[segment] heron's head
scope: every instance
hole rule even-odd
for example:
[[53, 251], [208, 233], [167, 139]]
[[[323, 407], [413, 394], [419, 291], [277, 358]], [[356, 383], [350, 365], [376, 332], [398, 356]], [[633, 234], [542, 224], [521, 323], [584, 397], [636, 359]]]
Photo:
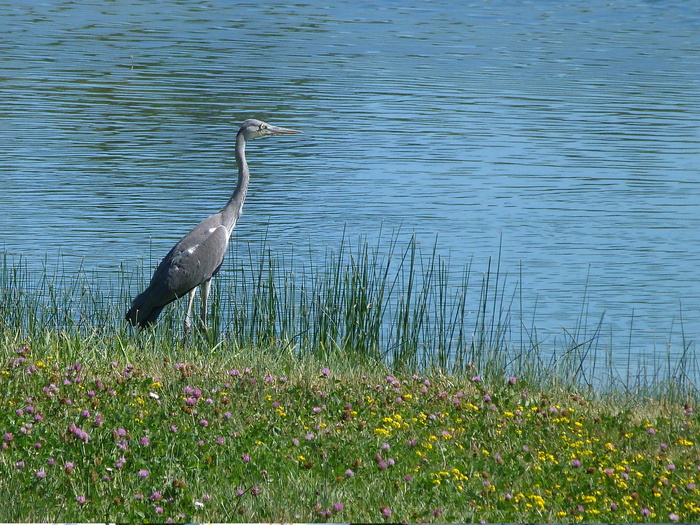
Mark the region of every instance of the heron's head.
[[271, 125], [256, 119], [247, 119], [242, 125], [238, 133], [243, 135], [246, 140], [273, 135], [286, 134], [297, 134], [301, 132], [294, 130]]

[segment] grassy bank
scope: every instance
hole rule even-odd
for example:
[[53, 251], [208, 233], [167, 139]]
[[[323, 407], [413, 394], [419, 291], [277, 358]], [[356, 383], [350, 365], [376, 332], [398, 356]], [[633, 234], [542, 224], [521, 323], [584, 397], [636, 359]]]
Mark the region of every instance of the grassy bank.
[[485, 381], [474, 367], [450, 376], [436, 372], [396, 374], [377, 362], [364, 362], [339, 353], [320, 359], [274, 348], [249, 350], [224, 345], [214, 354], [180, 346], [164, 349], [152, 338], [128, 342], [51, 333], [29, 345], [6, 334], [3, 343], [4, 365], [0, 375], [0, 431], [3, 441], [0, 457], [0, 518], [4, 521], [125, 521], [136, 522], [273, 521], [552, 522], [571, 521], [636, 522], [698, 521], [700, 514], [698, 418], [691, 403], [595, 396], [564, 387], [543, 391], [514, 376]]
[[140, 269], [121, 271], [122, 282], [104, 285], [88, 272], [29, 271], [22, 260], [5, 257], [0, 271], [0, 521], [129, 521], [133, 522], [270, 521], [341, 521], [638, 522], [699, 521], [700, 511], [697, 393], [697, 367], [690, 344], [654, 378], [616, 370], [599, 340], [599, 324], [590, 328], [583, 317], [561, 347], [544, 349], [533, 326], [512, 310], [523, 294], [518, 285], [509, 286], [496, 261], [476, 278], [468, 266], [456, 277], [434, 249], [424, 254], [413, 241], [400, 248], [393, 239], [387, 249], [344, 243], [320, 265], [284, 260], [266, 251], [232, 258], [213, 294], [213, 329], [181, 339], [181, 305], [168, 310], [155, 329], [136, 334], [121, 321], [129, 296], [144, 283]]

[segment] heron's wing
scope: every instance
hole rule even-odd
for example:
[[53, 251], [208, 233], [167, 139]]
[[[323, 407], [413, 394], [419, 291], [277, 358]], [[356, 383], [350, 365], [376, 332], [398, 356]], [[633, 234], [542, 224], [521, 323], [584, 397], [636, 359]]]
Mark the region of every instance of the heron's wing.
[[195, 287], [212, 278], [222, 264], [228, 244], [228, 237], [225, 227], [220, 225], [211, 229], [197, 242], [190, 242], [183, 245], [178, 244], [179, 248], [169, 259], [167, 266], [167, 286], [177, 297], [181, 297]]
[[215, 215], [203, 221], [177, 243], [161, 262], [154, 273], [149, 286], [149, 290], [154, 304], [166, 304], [188, 293], [189, 291], [212, 278], [222, 264], [228, 244], [228, 232]]

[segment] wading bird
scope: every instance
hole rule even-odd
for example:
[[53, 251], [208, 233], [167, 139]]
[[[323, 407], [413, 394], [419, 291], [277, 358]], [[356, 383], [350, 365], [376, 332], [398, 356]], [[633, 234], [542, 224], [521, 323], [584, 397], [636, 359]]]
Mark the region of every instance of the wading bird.
[[125, 318], [133, 325], [143, 328], [153, 323], [166, 305], [188, 294], [188, 304], [184, 322], [185, 334], [189, 331], [191, 324], [191, 313], [197, 287], [201, 287], [201, 316], [202, 326], [206, 328], [207, 303], [212, 278], [219, 270], [222, 264], [232, 231], [241, 213], [248, 188], [250, 175], [245, 155], [247, 141], [255, 138], [283, 134], [295, 134], [300, 132], [294, 130], [273, 126], [259, 120], [249, 119], [243, 123], [236, 137], [235, 156], [238, 167], [238, 176], [237, 185], [230, 199], [221, 211], [210, 216], [201, 222], [178, 242], [163, 259], [155, 271], [146, 290], [134, 299]]

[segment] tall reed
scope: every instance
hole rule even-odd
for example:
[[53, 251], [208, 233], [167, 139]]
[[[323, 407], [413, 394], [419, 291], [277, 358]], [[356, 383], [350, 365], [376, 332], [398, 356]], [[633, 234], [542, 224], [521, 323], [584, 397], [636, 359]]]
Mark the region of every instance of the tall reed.
[[[693, 343], [683, 337], [681, 357], [673, 360], [667, 352], [667, 369], [652, 379], [636, 373], [631, 359], [626, 372], [618, 372], [602, 337], [603, 318], [592, 324], [588, 318], [586, 289], [583, 293], [581, 311], [575, 328], [564, 331], [564, 338], [546, 347], [539, 341], [534, 319], [528, 323], [523, 316], [522, 268], [514, 285], [501, 270], [500, 256], [487, 262], [485, 271], [477, 276], [473, 260], [455, 272], [438, 252], [437, 238], [429, 250], [424, 250], [414, 235], [402, 243], [397, 233], [385, 240], [380, 234], [375, 245], [360, 237], [354, 245], [343, 237], [337, 249], [328, 249], [320, 262], [315, 257], [273, 253], [266, 242], [243, 245], [232, 250], [211, 291], [210, 331], [187, 341], [203, 353], [241, 347], [284, 350], [301, 355], [326, 356], [337, 353], [351, 362], [379, 361], [400, 372], [435, 369], [448, 373], [495, 378], [514, 376], [540, 387], [584, 385], [596, 388], [620, 388], [628, 393], [668, 391], [680, 396], [697, 391], [698, 369]], [[122, 317], [131, 297], [144, 287], [150, 269], [122, 267], [115, 278], [103, 279], [98, 272], [81, 268], [69, 275], [59, 260], [53, 269], [46, 258], [41, 271], [30, 270], [26, 259], [3, 254], [0, 258], [0, 330], [11, 330], [30, 340], [48, 331], [63, 332], [76, 339], [96, 336], [115, 339], [117, 346], [133, 338], [158, 340], [163, 353], [182, 342], [183, 300], [166, 309], [155, 327], [140, 333], [127, 327]]]

